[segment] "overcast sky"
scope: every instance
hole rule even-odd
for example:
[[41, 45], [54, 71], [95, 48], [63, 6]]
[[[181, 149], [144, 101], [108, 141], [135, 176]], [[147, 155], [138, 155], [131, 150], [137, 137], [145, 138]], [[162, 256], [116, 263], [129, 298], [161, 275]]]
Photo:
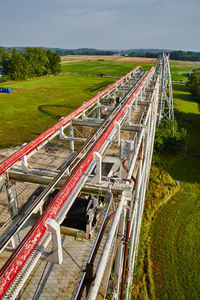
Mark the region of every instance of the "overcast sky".
[[66, 48], [78, 48], [82, 47], [106, 49], [158, 48], [163, 49], [176, 49], [200, 51], [200, 0], [0, 0], [0, 46], [40, 46]]

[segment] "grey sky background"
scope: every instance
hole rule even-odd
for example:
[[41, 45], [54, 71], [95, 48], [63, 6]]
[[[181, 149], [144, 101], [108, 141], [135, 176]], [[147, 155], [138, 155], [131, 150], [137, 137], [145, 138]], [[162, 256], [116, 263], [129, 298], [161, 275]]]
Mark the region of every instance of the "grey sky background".
[[0, 46], [40, 46], [66, 48], [78, 48], [83, 47], [103, 49], [121, 49], [144, 48], [176, 49], [187, 50], [200, 51], [200, 0], [97, 0], [0, 0]]

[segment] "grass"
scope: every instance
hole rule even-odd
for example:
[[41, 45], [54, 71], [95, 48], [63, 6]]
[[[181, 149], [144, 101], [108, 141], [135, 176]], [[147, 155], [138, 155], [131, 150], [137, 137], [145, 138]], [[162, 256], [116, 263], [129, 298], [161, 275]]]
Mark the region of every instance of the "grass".
[[[173, 85], [176, 115], [180, 122], [187, 130], [186, 152], [176, 155], [166, 153], [160, 156], [160, 161], [158, 171], [167, 173], [172, 179], [180, 181], [180, 189], [169, 201], [164, 201], [166, 197], [170, 195], [166, 188], [171, 186], [169, 179], [164, 186], [161, 179], [155, 172], [154, 166], [151, 172], [149, 191], [147, 196], [143, 221], [138, 259], [137, 269], [134, 277], [133, 294], [134, 299], [200, 299], [199, 274], [199, 268], [200, 262], [199, 249], [200, 239], [199, 232], [200, 228], [199, 224], [200, 214], [200, 157], [193, 157], [189, 155], [192, 152], [200, 153], [200, 118], [199, 105], [191, 96], [188, 92], [187, 87], [177, 83]], [[157, 179], [157, 186], [154, 184]]]
[[180, 65], [175, 64], [171, 64], [170, 67], [172, 75], [172, 80], [175, 81], [183, 81], [183, 82], [187, 81], [189, 75], [195, 68], [194, 66]]
[[2, 86], [8, 86], [12, 88], [12, 94], [0, 94], [0, 101], [1, 105], [0, 116], [0, 148], [4, 148], [12, 146], [20, 145], [31, 140], [47, 129], [52, 125], [57, 122], [60, 117], [68, 114], [73, 111], [85, 101], [87, 101], [99, 92], [115, 81], [115, 79], [109, 79], [94, 77], [75, 76], [71, 75], [60, 76], [36, 78], [23, 81], [13, 82], [2, 84]]
[[[200, 134], [199, 130], [200, 124], [200, 115], [199, 106], [189, 94], [186, 87], [181, 85], [174, 85], [174, 91], [175, 101], [178, 117], [188, 131], [187, 142], [187, 154], [183, 154], [176, 157], [172, 155], [162, 157], [162, 164], [166, 171], [175, 179], [180, 181], [181, 190], [160, 210], [154, 219], [150, 234], [151, 238], [150, 246], [153, 275], [155, 290], [155, 299], [200, 299], [199, 273], [200, 258], [199, 253], [200, 237], [199, 233], [200, 229], [199, 223], [200, 217], [200, 157], [195, 157], [189, 156], [190, 152], [195, 152], [200, 153]], [[188, 119], [191, 122], [183, 122]]]
[[[103, 61], [99, 60], [100, 61], [84, 61], [62, 64], [62, 72], [65, 73], [73, 73], [86, 74], [97, 75], [112, 76], [116, 76], [121, 77], [133, 69], [138, 66], [138, 63], [118, 62], [107, 61]], [[153, 64], [140, 64], [144, 69], [145, 70], [149, 70], [152, 65]]]
[[[0, 148], [4, 148], [23, 144], [24, 142], [28, 142], [37, 136], [58, 121], [59, 117], [67, 115], [78, 107], [85, 101], [90, 99], [100, 91], [104, 90], [107, 86], [116, 81], [114, 78], [105, 78], [80, 76], [88, 74], [95, 75], [103, 74], [107, 76], [116, 76], [121, 77], [138, 65], [137, 63], [118, 62], [108, 61], [102, 61], [102, 58], [97, 58], [101, 61], [82, 61], [74, 63], [61, 64], [64, 75], [49, 77], [34, 78], [22, 81], [4, 83], [0, 86], [8, 86], [12, 88], [12, 94], [0, 94], [0, 101], [1, 105], [0, 116]], [[145, 69], [150, 68], [152, 64], [143, 64]], [[69, 75], [69, 73], [79, 73], [82, 75]]]
[[171, 175], [180, 181], [181, 189], [157, 214], [151, 227], [150, 236], [150, 256], [152, 268], [152, 275], [154, 283], [154, 299], [199, 299], [200, 292], [199, 281], [199, 269], [200, 261], [199, 250], [200, 238], [199, 234], [200, 206], [200, 158], [188, 158], [184, 157], [176, 159], [172, 158], [166, 162], [166, 168]]

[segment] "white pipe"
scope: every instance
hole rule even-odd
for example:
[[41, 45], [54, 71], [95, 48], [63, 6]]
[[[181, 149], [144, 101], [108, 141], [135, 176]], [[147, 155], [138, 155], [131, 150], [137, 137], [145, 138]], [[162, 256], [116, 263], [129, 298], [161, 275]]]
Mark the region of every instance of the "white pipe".
[[[122, 271], [123, 253], [124, 244], [121, 239], [118, 249], [115, 261], [114, 281], [114, 294], [112, 299], [118, 299], [120, 283]], [[125, 208], [122, 212], [120, 219], [120, 226], [118, 234], [122, 237], [124, 235], [125, 231], [126, 212], [126, 210]]]
[[97, 268], [95, 280], [92, 285], [89, 291], [89, 293], [87, 299], [88, 300], [95, 300], [97, 296], [100, 285], [105, 271], [106, 265], [108, 261], [112, 244], [113, 243], [113, 239], [116, 233], [116, 229], [117, 230], [120, 218], [123, 207], [126, 200], [124, 194], [122, 194], [121, 199], [112, 223], [106, 242], [104, 246], [103, 252], [103, 256], [102, 256], [98, 266]]

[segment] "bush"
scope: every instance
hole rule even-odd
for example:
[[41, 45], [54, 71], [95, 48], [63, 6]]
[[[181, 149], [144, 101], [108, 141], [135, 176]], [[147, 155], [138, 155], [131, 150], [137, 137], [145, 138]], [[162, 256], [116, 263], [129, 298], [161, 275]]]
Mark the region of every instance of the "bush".
[[196, 71], [192, 73], [191, 73], [188, 79], [187, 84], [188, 87], [191, 94], [200, 101], [200, 71]]
[[183, 146], [185, 143], [186, 134], [186, 130], [183, 128], [179, 129], [178, 124], [176, 120], [169, 120], [167, 121], [163, 121], [156, 131], [154, 146], [154, 152], [156, 153], [160, 153], [165, 151], [172, 152], [178, 152], [182, 150]]
[[8, 75], [0, 77], [0, 83], [2, 83], [10, 80], [10, 77]]

